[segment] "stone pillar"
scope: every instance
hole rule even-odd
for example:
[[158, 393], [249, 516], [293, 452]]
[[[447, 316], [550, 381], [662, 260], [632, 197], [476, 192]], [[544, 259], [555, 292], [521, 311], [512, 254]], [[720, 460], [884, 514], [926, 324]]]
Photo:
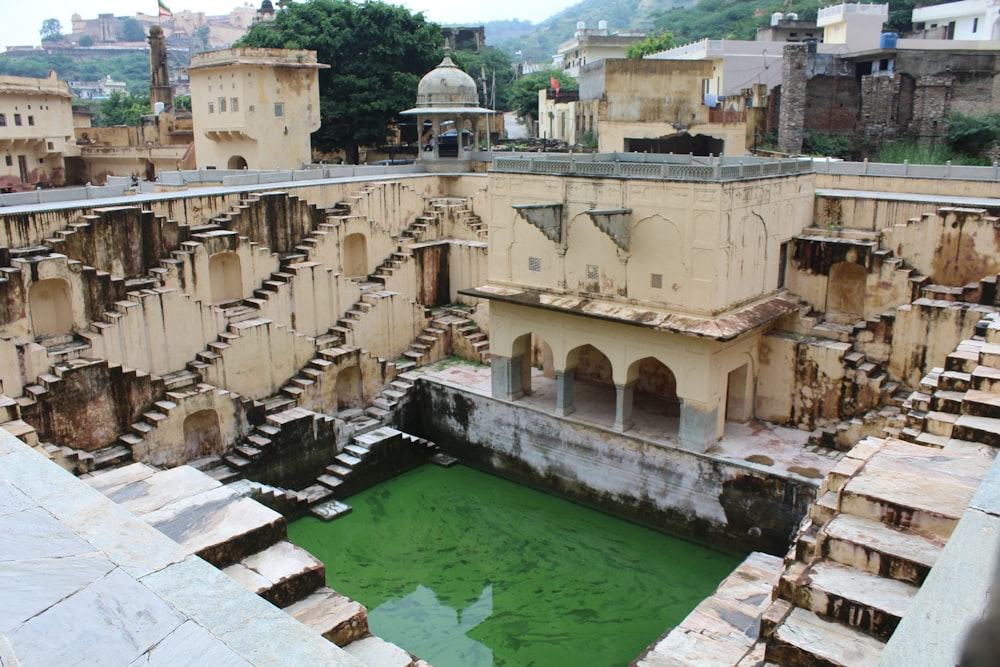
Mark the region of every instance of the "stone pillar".
[[564, 371], [556, 371], [557, 388], [556, 409], [557, 416], [566, 416], [575, 412], [574, 399], [574, 389], [575, 367]]
[[616, 413], [614, 427], [616, 431], [622, 432], [626, 431], [632, 427], [634, 422], [633, 417], [633, 402], [635, 381], [622, 385], [616, 383]]
[[522, 368], [525, 358], [521, 355], [512, 357], [493, 356], [491, 360], [491, 381], [492, 397], [507, 400], [516, 400], [524, 395], [522, 376]]
[[778, 149], [783, 152], [797, 154], [801, 152], [803, 143], [806, 99], [807, 79], [806, 65], [808, 57], [806, 43], [785, 45], [783, 53], [783, 67], [778, 132]]
[[705, 405], [684, 399], [681, 405], [680, 415], [679, 436], [682, 448], [694, 452], [702, 453], [717, 440], [717, 417], [718, 407], [709, 408]]

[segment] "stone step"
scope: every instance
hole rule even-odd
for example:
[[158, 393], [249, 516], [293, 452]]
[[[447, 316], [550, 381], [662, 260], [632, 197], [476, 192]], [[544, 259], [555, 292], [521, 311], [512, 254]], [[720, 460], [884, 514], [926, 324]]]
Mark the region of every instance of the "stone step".
[[921, 585], [943, 549], [944, 540], [888, 526], [880, 522], [844, 514], [839, 514], [821, 529], [821, 554], [831, 560], [881, 576], [917, 585]]
[[325, 486], [335, 492], [343, 483], [343, 480], [339, 477], [324, 474], [317, 477], [316, 481], [324, 486]]
[[[994, 447], [1000, 447], [1000, 419], [988, 417], [963, 414], [956, 419], [950, 433], [952, 438], [980, 443]], [[964, 402], [963, 407], [969, 404]], [[980, 409], [983, 404], [979, 404]]]
[[832, 519], [837, 512], [839, 508], [838, 494], [833, 491], [828, 491], [823, 494], [813, 503], [809, 506], [809, 517], [816, 525], [822, 525]]
[[962, 414], [979, 417], [993, 418], [994, 419], [1000, 418], [1000, 394], [982, 390], [971, 389], [964, 394], [960, 402]]
[[325, 585], [325, 565], [307, 551], [287, 541], [281, 541], [246, 557], [239, 562], [224, 568], [223, 571], [246, 588], [279, 607], [284, 607], [304, 598]]
[[362, 664], [383, 667], [413, 667], [413, 657], [403, 649], [378, 637], [370, 636], [353, 642], [343, 647], [345, 651], [359, 660]]
[[441, 452], [436, 452], [429, 457], [429, 461], [441, 467], [448, 468], [453, 466], [459, 462], [456, 458]]
[[347, 453], [341, 453], [336, 456], [334, 460], [344, 466], [352, 469], [362, 463], [362, 459]]
[[1000, 392], [1000, 368], [979, 365], [971, 372], [972, 384], [972, 388], [983, 391], [996, 392]]
[[341, 465], [336, 464], [332, 464], [324, 468], [326, 472], [331, 475], [343, 478], [351, 474], [352, 469]]
[[322, 587], [307, 597], [284, 608], [284, 610], [303, 624], [319, 633], [328, 640], [342, 647], [352, 643], [369, 634], [366, 609], [363, 605], [348, 598], [327, 587]]
[[357, 457], [362, 458], [370, 453], [369, 449], [363, 446], [356, 443], [350, 443], [345, 446], [343, 451], [347, 453]]
[[324, 502], [330, 500], [333, 494], [331, 490], [326, 487], [319, 484], [314, 484], [302, 489], [299, 493], [300, 497], [307, 503], [311, 505]]
[[943, 412], [957, 414], [962, 411], [962, 403], [966, 392], [957, 392], [940, 389], [932, 395], [929, 405], [930, 411]]
[[844, 486], [839, 497], [840, 511], [856, 516], [918, 531], [925, 534], [945, 538], [949, 537], [976, 489], [988, 470], [991, 460], [975, 452], [937, 449], [890, 439]]
[[775, 630], [768, 640], [765, 656], [768, 665], [832, 667], [876, 667], [885, 643], [845, 625], [823, 619], [811, 612], [800, 608], [793, 608], [786, 618]]
[[951, 391], [958, 391], [963, 392], [968, 390], [971, 385], [971, 373], [952, 371], [945, 371], [940, 374], [938, 381], [938, 388]]
[[[323, 521], [328, 522], [341, 517], [352, 512], [352, 507], [338, 500], [332, 499], [317, 505], [310, 509], [310, 513]], [[329, 493], [333, 495], [333, 489]]]
[[883, 641], [890, 636], [908, 609], [918, 588], [910, 584], [882, 577], [834, 562], [821, 560], [810, 564], [795, 562], [787, 568], [779, 583], [779, 596], [797, 606], [856, 628]]

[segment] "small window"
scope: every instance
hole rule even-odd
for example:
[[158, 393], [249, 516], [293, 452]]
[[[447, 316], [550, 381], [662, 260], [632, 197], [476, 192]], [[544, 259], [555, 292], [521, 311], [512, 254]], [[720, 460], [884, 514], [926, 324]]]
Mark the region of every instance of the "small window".
[[54, 143], [50, 141], [51, 142], [47, 142], [47, 149], [51, 151], [52, 150], [54, 150]]
[[34, 117], [30, 115], [28, 117], [28, 125], [30, 126], [34, 126]]
[[248, 110], [250, 113], [254, 113], [255, 111], [255, 105], [249, 105]]
[[226, 98], [220, 97], [218, 100], [218, 105], [219, 113], [226, 113]]
[[14, 114], [14, 121], [16, 126], [21, 126], [22, 124], [22, 118], [20, 114]]
[[662, 288], [662, 274], [651, 274], [651, 287], [658, 289]]
[[10, 155], [6, 155], [5, 158], [6, 166], [12, 166], [13, 164], [12, 156]]
[[38, 164], [43, 164], [44, 162], [44, 158], [39, 158], [38, 162], [40, 163]]
[[7, 123], [6, 114], [4, 114], [0, 113], [0, 127], [3, 127], [7, 125]]
[[230, 110], [233, 112], [238, 112], [239, 108], [238, 107], [238, 98], [234, 97], [230, 99]]
[[214, 112], [214, 104], [212, 103], [208, 103], [208, 112], [209, 114], [213, 114]]
[[587, 265], [587, 276], [588, 280], [599, 280], [599, 267], [595, 265]]
[[973, 23], [972, 29], [972, 33], [976, 33], [978, 28], [978, 18], [974, 18]]
[[283, 103], [277, 102], [279, 103], [274, 103], [274, 113], [275, 117], [284, 117], [284, 107]]
[[529, 271], [537, 272], [541, 272], [541, 262], [540, 258], [536, 257], [528, 257], [528, 265]]

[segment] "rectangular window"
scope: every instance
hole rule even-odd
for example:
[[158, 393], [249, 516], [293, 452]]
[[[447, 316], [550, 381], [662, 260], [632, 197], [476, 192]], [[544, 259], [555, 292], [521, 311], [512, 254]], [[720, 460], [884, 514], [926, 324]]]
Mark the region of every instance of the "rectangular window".
[[658, 289], [662, 288], [662, 274], [651, 274], [651, 287]]
[[587, 276], [588, 280], [598, 280], [600, 276], [599, 275], [599, 267], [595, 265], [587, 265]]
[[28, 125], [30, 126], [34, 126], [34, 117], [29, 115], [28, 118]]
[[5, 156], [6, 166], [12, 166], [13, 164], [13, 160], [11, 155], [7, 155]]
[[528, 257], [528, 265], [529, 271], [537, 272], [541, 272], [541, 262], [540, 258], [534, 257]]
[[778, 289], [783, 289], [785, 286], [785, 276], [788, 251], [788, 242], [782, 242], [779, 248], [778, 284]]
[[250, 113], [254, 113], [255, 111], [255, 105], [249, 105], [248, 110]]
[[7, 125], [6, 114], [0, 114], [0, 127], [6, 126]]
[[978, 18], [974, 18], [973, 22], [972, 31], [974, 33], [976, 33], [978, 28]]
[[238, 107], [238, 98], [234, 97], [230, 99], [230, 110], [233, 112], [238, 112], [239, 108]]
[[49, 151], [54, 150], [54, 143], [52, 142], [47, 142], [47, 147]]
[[226, 98], [222, 97], [218, 98], [218, 105], [219, 113], [223, 113], [226, 112]]
[[14, 114], [14, 119], [16, 127], [17, 126], [21, 126], [22, 124], [22, 119], [20, 114]]
[[212, 103], [208, 103], [208, 112], [209, 114], [213, 114], [214, 112], [214, 104]]
[[284, 107], [283, 103], [277, 102], [279, 103], [274, 103], [274, 113], [275, 117], [284, 117]]

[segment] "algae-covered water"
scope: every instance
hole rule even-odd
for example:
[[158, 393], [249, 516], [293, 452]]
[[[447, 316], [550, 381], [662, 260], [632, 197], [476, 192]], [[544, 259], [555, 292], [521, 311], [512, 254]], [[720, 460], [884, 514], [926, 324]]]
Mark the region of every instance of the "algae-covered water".
[[663, 632], [679, 623], [739, 562], [738, 557], [665, 535], [462, 466], [447, 469], [425, 466], [348, 499], [354, 513], [328, 524], [310, 517], [289, 525], [290, 539], [325, 562], [328, 585], [368, 606], [371, 631], [439, 667], [578, 667], [620, 667], [628, 664]]

